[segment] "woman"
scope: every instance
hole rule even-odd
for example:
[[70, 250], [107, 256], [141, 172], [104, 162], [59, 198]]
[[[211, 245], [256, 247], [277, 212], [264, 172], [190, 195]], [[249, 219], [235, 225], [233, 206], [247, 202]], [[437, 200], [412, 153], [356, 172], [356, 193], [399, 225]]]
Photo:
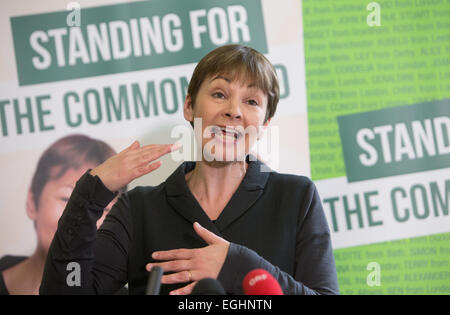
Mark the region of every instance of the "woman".
[[[153, 161], [179, 147], [175, 145], [150, 145], [141, 147], [137, 142], [99, 166], [84, 174], [78, 182], [62, 217], [50, 251], [40, 292], [54, 294], [70, 293], [107, 294], [128, 282], [130, 294], [144, 294], [149, 269], [160, 265], [166, 273], [162, 278], [161, 294], [189, 294], [199, 280], [207, 277], [219, 279], [228, 294], [242, 294], [242, 280], [248, 272], [256, 268], [266, 269], [278, 280], [285, 294], [338, 294], [336, 274], [328, 227], [317, 192], [311, 181], [304, 177], [261, 171], [262, 163], [247, 154], [253, 143], [267, 126], [275, 112], [279, 97], [279, 88], [274, 68], [262, 54], [248, 47], [237, 45], [229, 45], [213, 50], [200, 61], [193, 73], [184, 106], [184, 118], [192, 123], [195, 118], [201, 118], [203, 132], [200, 141], [204, 154], [200, 162], [185, 162], [164, 182], [156, 187], [139, 187], [122, 196], [110, 212], [95, 237], [94, 222], [116, 191], [133, 180], [160, 167], [161, 161]], [[68, 286], [65, 281], [67, 264], [73, 261], [80, 263], [82, 286]], [[242, 130], [254, 130], [251, 135]]]
[[[0, 294], [38, 294], [47, 253], [54, 235], [57, 229], [57, 223], [68, 200], [77, 180], [89, 169], [93, 168], [115, 154], [114, 150], [104, 142], [82, 135], [73, 135], [62, 138], [54, 143], [44, 152], [40, 158], [29, 189], [26, 202], [27, 215], [34, 222], [37, 238], [37, 246], [33, 254], [29, 257], [4, 256], [0, 261]], [[112, 201], [105, 209], [97, 222], [97, 226], [101, 225], [107, 213], [112, 206]]]

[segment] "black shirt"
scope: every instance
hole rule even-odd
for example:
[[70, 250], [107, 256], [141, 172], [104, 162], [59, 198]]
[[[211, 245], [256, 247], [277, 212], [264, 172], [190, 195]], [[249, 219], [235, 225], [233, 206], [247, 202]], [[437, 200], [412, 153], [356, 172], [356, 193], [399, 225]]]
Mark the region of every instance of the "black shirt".
[[12, 256], [8, 255], [3, 257], [0, 260], [0, 295], [9, 295], [9, 293], [3, 278], [3, 271], [11, 267], [12, 267], [21, 262], [27, 258], [26, 256]]
[[[190, 191], [185, 180], [185, 174], [195, 167], [194, 162], [185, 162], [163, 183], [155, 187], [138, 187], [121, 196], [97, 232], [95, 224], [103, 209], [115, 197], [98, 178], [85, 173], [77, 183], [59, 223], [58, 228], [49, 251], [40, 290], [40, 294], [110, 294], [128, 282], [130, 294], [144, 294], [148, 275], [144, 265], [152, 261], [151, 254], [156, 251], [184, 248], [199, 248], [207, 245], [194, 231], [192, 224], [196, 221], [206, 228], [230, 242], [229, 251], [218, 278], [228, 294], [242, 294], [242, 281], [246, 274], [255, 268], [263, 268], [272, 274], [279, 282], [285, 294], [338, 294], [338, 286], [329, 230], [317, 190], [312, 182], [306, 177], [261, 171], [263, 164], [258, 161], [249, 161], [247, 172], [234, 195], [213, 224]], [[66, 280], [68, 273], [66, 269], [70, 262], [79, 262], [81, 273], [81, 286], [68, 286]], [[186, 284], [161, 286], [162, 295]]]

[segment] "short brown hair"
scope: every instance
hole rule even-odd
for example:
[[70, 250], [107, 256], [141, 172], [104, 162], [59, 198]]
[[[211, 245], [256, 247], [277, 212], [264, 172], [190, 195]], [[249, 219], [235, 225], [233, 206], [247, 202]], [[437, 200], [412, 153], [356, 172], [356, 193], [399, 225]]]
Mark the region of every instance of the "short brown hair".
[[[102, 163], [107, 159], [117, 153], [107, 144], [100, 140], [94, 139], [84, 135], [78, 134], [74, 134], [62, 138], [56, 141], [46, 149], [40, 158], [33, 176], [30, 189], [33, 194], [33, 200], [36, 206], [38, 206], [42, 192], [45, 186], [49, 181], [58, 179], [62, 176], [70, 169], [79, 169], [83, 164], [90, 163], [97, 165]], [[56, 173], [51, 171], [56, 169]]]
[[251, 80], [254, 85], [268, 95], [268, 102], [264, 122], [274, 116], [279, 99], [279, 86], [276, 72], [273, 66], [264, 55], [252, 48], [246, 46], [233, 44], [224, 46], [217, 48], [206, 55], [197, 65], [194, 71], [188, 87], [188, 92], [192, 101], [192, 106], [194, 106], [196, 97], [201, 85], [206, 78], [225, 74], [231, 76], [231, 80], [239, 79], [243, 81]]

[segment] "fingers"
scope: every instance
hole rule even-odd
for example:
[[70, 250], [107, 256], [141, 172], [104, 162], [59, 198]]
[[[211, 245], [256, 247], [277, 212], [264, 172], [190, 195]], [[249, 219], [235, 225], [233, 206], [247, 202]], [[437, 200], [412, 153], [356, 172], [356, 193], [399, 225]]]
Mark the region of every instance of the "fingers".
[[197, 234], [199, 236], [209, 245], [217, 243], [222, 241], [223, 239], [208, 230], [200, 225], [198, 222], [195, 222], [193, 226], [195, 231]]
[[193, 289], [197, 283], [197, 281], [194, 282], [182, 288], [175, 290], [172, 291], [168, 294], [173, 295], [188, 295], [192, 293]]
[[149, 165], [142, 166], [138, 168], [138, 172], [137, 176], [142, 176], [147, 174], [155, 170], [161, 166], [162, 164], [162, 162], [160, 161], [156, 161], [155, 163], [147, 164]]
[[181, 143], [167, 144], [154, 144], [146, 145], [141, 147], [139, 141], [136, 140], [128, 147], [121, 152], [127, 152], [136, 151], [132, 153], [140, 154], [144, 154], [150, 152], [162, 153], [162, 155], [177, 150], [182, 147]]
[[157, 267], [161, 267], [164, 271], [165, 272], [177, 272], [189, 270], [192, 268], [191, 263], [191, 261], [187, 260], [173, 260], [175, 261], [170, 261], [158, 263], [150, 263], [146, 265], [146, 267], [147, 271], [151, 271], [152, 268]]
[[139, 141], [135, 140], [131, 145], [129, 148], [130, 150], [134, 150], [139, 148], [140, 146], [140, 145]]
[[140, 146], [140, 145], [139, 141], [135, 140], [130, 146], [124, 149], [121, 153], [124, 152], [128, 152], [139, 148]]
[[155, 144], [144, 146], [139, 148], [138, 144], [136, 145], [134, 142], [130, 147], [125, 150], [125, 154], [128, 155], [127, 159], [135, 166], [131, 166], [133, 177], [137, 178], [147, 174], [155, 170], [161, 166], [162, 162], [160, 161], [150, 164], [148, 164], [156, 160], [164, 155], [180, 148], [182, 146], [179, 144]]
[[169, 152], [177, 150], [182, 147], [180, 143], [175, 143], [173, 144], [154, 144], [146, 145], [141, 147], [141, 151], [146, 152], [144, 151], [159, 150]]
[[174, 272], [174, 273], [162, 276], [161, 283], [165, 284], [184, 283], [189, 282], [195, 280], [194, 277], [194, 263], [191, 259], [194, 257], [194, 253], [195, 249], [178, 249], [174, 250], [154, 252], [151, 258], [161, 260], [166, 260], [165, 262], [155, 263], [150, 263], [146, 265], [147, 271], [151, 271], [152, 268], [156, 266], [160, 267], [166, 272]]
[[171, 144], [167, 144], [163, 145], [152, 145], [148, 147], [143, 147], [139, 154], [142, 159], [144, 163], [155, 160], [171, 152], [172, 150], [173, 145]]
[[152, 258], [158, 260], [167, 260], [182, 259], [184, 260], [193, 258], [195, 249], [175, 249], [173, 250], [161, 251], [157, 251], [152, 254]]
[[157, 251], [152, 254], [152, 258], [163, 262], [150, 263], [146, 265], [147, 272], [157, 265], [169, 274], [163, 275], [161, 282], [165, 284], [185, 283], [194, 281], [194, 284], [190, 284], [180, 289], [171, 292], [171, 294], [190, 294], [195, 283], [199, 280], [207, 277], [212, 278], [217, 278], [225, 260], [229, 246], [229, 242], [206, 229], [202, 227], [199, 223], [195, 222], [193, 226], [195, 231], [203, 240], [210, 245], [201, 248], [187, 249], [178, 249], [163, 251]]
[[170, 274], [168, 275], [164, 275], [161, 279], [161, 283], [166, 284], [186, 283], [190, 282], [194, 280], [194, 276], [192, 271], [184, 270], [179, 272]]
[[151, 145], [144, 146], [134, 152], [131, 153], [138, 162], [138, 163], [145, 164], [155, 160], [173, 151], [177, 150], [182, 146], [179, 144], [166, 144], [158, 145], [153, 144]]
[[134, 141], [131, 145], [118, 154], [112, 156], [102, 163], [90, 171], [91, 175], [98, 176], [106, 187], [111, 191], [117, 191], [128, 184], [133, 180], [149, 173], [155, 170], [161, 166], [161, 161], [153, 162], [165, 154], [180, 148], [180, 144], [169, 144], [149, 145], [141, 147], [139, 141]]

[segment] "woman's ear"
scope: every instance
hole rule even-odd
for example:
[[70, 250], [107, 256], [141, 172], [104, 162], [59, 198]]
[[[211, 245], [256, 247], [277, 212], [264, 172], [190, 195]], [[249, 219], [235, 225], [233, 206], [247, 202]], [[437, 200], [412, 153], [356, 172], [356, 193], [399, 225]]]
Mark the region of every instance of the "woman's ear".
[[37, 217], [37, 207], [34, 200], [34, 196], [31, 190], [29, 190], [27, 196], [26, 205], [26, 209], [28, 217], [32, 220], [35, 221]]
[[268, 127], [268, 126], [271, 121], [272, 117], [270, 119], [269, 117], [263, 125], [264, 129]]
[[193, 111], [193, 107], [191, 95], [190, 97], [189, 93], [186, 97], [185, 102], [183, 107], [184, 117], [187, 121], [192, 122], [194, 121]]

